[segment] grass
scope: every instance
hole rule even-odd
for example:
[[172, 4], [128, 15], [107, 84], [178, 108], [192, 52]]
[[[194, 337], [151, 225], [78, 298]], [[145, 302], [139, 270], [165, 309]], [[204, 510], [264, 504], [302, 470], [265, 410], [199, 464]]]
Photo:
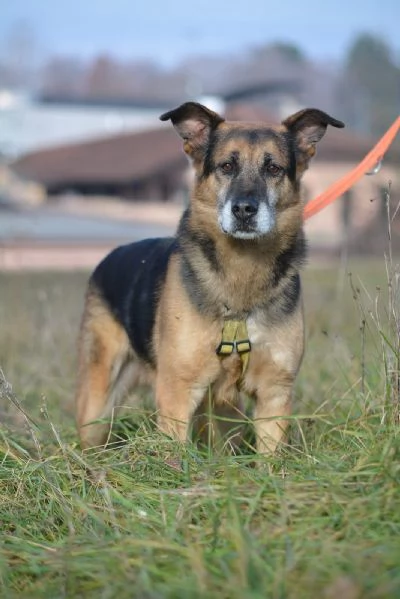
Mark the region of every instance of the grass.
[[[400, 597], [400, 438], [397, 418], [398, 402], [399, 352], [397, 278], [390, 264], [389, 277], [384, 264], [365, 262], [348, 265], [351, 277], [338, 265], [308, 267], [303, 280], [307, 326], [307, 352], [296, 389], [296, 409], [292, 424], [292, 443], [271, 458], [259, 458], [247, 453], [231, 457], [203, 452], [189, 444], [183, 449], [157, 432], [149, 416], [132, 410], [135, 429], [124, 447], [83, 453], [78, 449], [72, 416], [76, 340], [86, 276], [78, 273], [0, 274], [0, 365], [5, 376], [0, 393], [0, 531], [0, 597], [103, 598], [142, 598], [311, 599], [359, 599]], [[183, 468], [174, 467], [178, 455]]]

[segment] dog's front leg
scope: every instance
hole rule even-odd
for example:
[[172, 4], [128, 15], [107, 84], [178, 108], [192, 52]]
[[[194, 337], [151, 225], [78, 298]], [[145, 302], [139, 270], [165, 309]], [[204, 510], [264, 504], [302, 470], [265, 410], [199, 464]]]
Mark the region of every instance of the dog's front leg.
[[273, 453], [279, 443], [285, 439], [288, 421], [285, 417], [290, 416], [291, 412], [291, 399], [292, 385], [284, 384], [273, 384], [270, 386], [266, 385], [265, 388], [260, 389], [256, 397], [256, 405], [254, 415], [254, 423], [256, 435], [256, 445], [258, 453]]
[[290, 316], [274, 327], [266, 327], [262, 320], [250, 322], [249, 331], [253, 344], [252, 352], [250, 356], [249, 367], [244, 380], [244, 388], [256, 401], [254, 416], [257, 449], [259, 453], [273, 453], [279, 443], [285, 439], [287, 427], [289, 423], [288, 418], [291, 414], [291, 403], [294, 383], [301, 363], [304, 346], [303, 319], [300, 303], [298, 309]]
[[160, 430], [178, 441], [184, 442], [187, 440], [189, 428], [192, 416], [203, 399], [207, 389], [202, 386], [196, 386], [193, 382], [169, 376], [163, 376], [159, 373], [156, 383], [156, 391], [157, 423]]

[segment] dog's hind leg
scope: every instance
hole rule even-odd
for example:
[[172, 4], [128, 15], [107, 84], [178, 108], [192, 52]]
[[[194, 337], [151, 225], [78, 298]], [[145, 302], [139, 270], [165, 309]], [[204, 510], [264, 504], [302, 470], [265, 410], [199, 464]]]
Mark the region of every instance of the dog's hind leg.
[[110, 422], [99, 422], [99, 420], [109, 420], [113, 413], [115, 404], [118, 399], [117, 391], [121, 391], [119, 383], [123, 377], [129, 358], [129, 342], [125, 332], [96, 295], [89, 292], [81, 329], [79, 353], [79, 370], [76, 397], [76, 418], [82, 448], [97, 446], [106, 444], [110, 431]]

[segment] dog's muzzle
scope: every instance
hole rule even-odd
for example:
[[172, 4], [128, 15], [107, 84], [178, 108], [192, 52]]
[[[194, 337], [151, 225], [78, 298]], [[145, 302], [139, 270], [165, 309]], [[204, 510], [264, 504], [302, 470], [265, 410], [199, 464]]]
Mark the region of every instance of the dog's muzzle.
[[247, 239], [255, 239], [269, 233], [273, 228], [275, 224], [275, 218], [274, 209], [269, 206], [266, 202], [262, 202], [252, 197], [241, 197], [227, 200], [220, 211], [219, 218], [220, 226], [223, 232], [236, 238]]

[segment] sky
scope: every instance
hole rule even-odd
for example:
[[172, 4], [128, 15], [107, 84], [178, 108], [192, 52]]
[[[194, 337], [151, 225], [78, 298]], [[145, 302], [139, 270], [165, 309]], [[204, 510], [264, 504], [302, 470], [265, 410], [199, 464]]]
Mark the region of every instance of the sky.
[[41, 58], [54, 54], [72, 55], [87, 58], [105, 52], [123, 59], [150, 59], [167, 66], [174, 66], [189, 55], [218, 54], [232, 54], [239, 55], [249, 48], [277, 41], [284, 41], [296, 44], [312, 59], [324, 60], [341, 60], [356, 34], [367, 31], [379, 35], [389, 43], [400, 61], [400, 0], [334, 0], [330, 2], [319, 0], [207, 0], [81, 0], [0, 0], [0, 52], [8, 49], [16, 31], [30, 32], [35, 41], [35, 46]]

